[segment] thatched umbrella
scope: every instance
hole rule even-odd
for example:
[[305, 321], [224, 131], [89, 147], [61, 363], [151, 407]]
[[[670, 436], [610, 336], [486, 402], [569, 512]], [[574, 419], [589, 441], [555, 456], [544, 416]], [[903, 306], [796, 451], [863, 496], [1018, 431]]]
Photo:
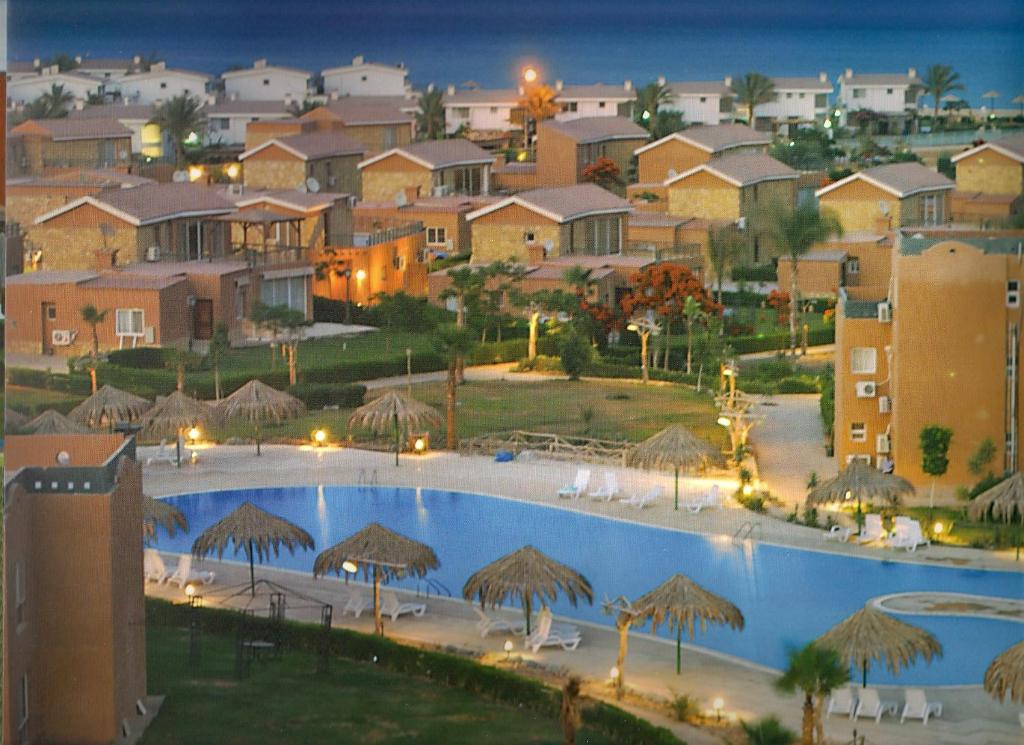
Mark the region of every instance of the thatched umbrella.
[[582, 575], [570, 567], [554, 560], [532, 546], [528, 545], [499, 559], [479, 570], [468, 579], [463, 588], [463, 596], [468, 602], [478, 598], [482, 607], [502, 606], [507, 599], [519, 598], [526, 617], [526, 630], [530, 634], [530, 617], [532, 601], [535, 594], [543, 607], [545, 600], [554, 601], [561, 590], [575, 607], [580, 597], [593, 604], [593, 592], [589, 581]]
[[984, 678], [984, 690], [1001, 702], [1007, 695], [1011, 701], [1024, 704], [1024, 642], [1020, 642], [1006, 650], [995, 658], [986, 671]]
[[143, 494], [143, 533], [146, 538], [151, 538], [155, 536], [156, 525], [162, 526], [172, 538], [178, 529], [184, 532], [188, 532], [188, 522], [183, 513], [171, 504], [164, 500], [158, 500]]
[[92, 432], [87, 428], [75, 422], [54, 410], [48, 409], [21, 427], [21, 431], [26, 434], [44, 435], [61, 434], [88, 434]]
[[[969, 517], [973, 520], [985, 520], [990, 514], [993, 519], [1001, 519], [1007, 523], [1011, 522], [1015, 516], [1024, 526], [1024, 473], [1017, 472], [974, 498], [968, 508]], [[1020, 527], [1017, 528], [1016, 559], [1019, 560], [1021, 544], [1020, 535]]]
[[383, 636], [383, 624], [380, 608], [380, 582], [412, 575], [422, 577], [430, 570], [438, 568], [439, 562], [435, 553], [429, 546], [392, 531], [375, 522], [318, 555], [314, 564], [314, 578], [332, 571], [339, 575], [343, 570], [352, 573], [361, 569], [366, 580], [372, 576], [374, 617], [376, 633]]
[[395, 463], [397, 467], [401, 443], [401, 432], [416, 429], [420, 429], [428, 425], [440, 425], [442, 421], [440, 414], [430, 406], [395, 391], [388, 391], [355, 410], [348, 420], [349, 431], [355, 426], [371, 430], [376, 434], [389, 433], [393, 428], [395, 439]]
[[902, 668], [914, 663], [916, 657], [921, 656], [929, 663], [933, 657], [942, 657], [942, 646], [931, 633], [902, 621], [880, 610], [869, 604], [832, 628], [817, 640], [818, 644], [835, 650], [846, 663], [862, 671], [862, 686], [866, 687], [867, 672], [871, 663], [884, 659], [887, 667], [894, 676]]
[[260, 427], [263, 422], [279, 423], [285, 419], [298, 416], [305, 412], [305, 405], [298, 399], [263, 383], [257, 379], [253, 379], [221, 401], [217, 408], [217, 412], [224, 421], [240, 419], [255, 425], [257, 453], [260, 456]]
[[192, 398], [181, 391], [175, 391], [166, 397], [159, 400], [143, 417], [140, 436], [146, 439], [153, 439], [178, 436], [181, 431], [198, 426], [208, 427], [216, 421], [216, 410], [206, 403]]
[[694, 640], [695, 626], [699, 620], [701, 632], [705, 631], [708, 623], [726, 624], [735, 629], [743, 630], [745, 622], [741, 611], [729, 601], [707, 590], [683, 574], [677, 573], [657, 587], [636, 600], [632, 607], [637, 610], [636, 622], [651, 618], [653, 633], [663, 622], [668, 621], [669, 629], [675, 631], [677, 644], [676, 665], [677, 674], [681, 673], [681, 638], [683, 627], [687, 628], [690, 640]]
[[627, 464], [633, 467], [649, 469], [673, 469], [675, 473], [675, 510], [679, 509], [679, 473], [681, 469], [703, 470], [711, 465], [721, 464], [723, 460], [721, 453], [709, 443], [694, 435], [682, 425], [671, 425], [633, 448], [627, 456]]
[[132, 421], [140, 419], [151, 406], [151, 401], [109, 385], [104, 385], [69, 412], [69, 418], [87, 427], [97, 427], [106, 422], [111, 428], [116, 421]]
[[27, 423], [28, 419], [25, 415], [14, 409], [7, 408], [4, 413], [4, 421], [5, 429], [12, 433], [21, 429]]
[[866, 462], [854, 459], [837, 476], [819, 485], [810, 491], [806, 499], [807, 505], [813, 505], [830, 502], [840, 502], [857, 499], [856, 519], [859, 528], [862, 520], [861, 500], [880, 497], [894, 503], [903, 495], [915, 492], [913, 485], [902, 477], [885, 473]]
[[313, 549], [315, 544], [308, 532], [290, 522], [261, 509], [246, 501], [224, 518], [205, 530], [193, 543], [192, 552], [198, 559], [217, 551], [218, 558], [222, 558], [225, 548], [229, 542], [233, 543], [236, 555], [241, 550], [245, 552], [250, 564], [251, 595], [255, 596], [254, 557], [262, 563], [270, 557], [270, 552], [277, 556], [282, 544], [293, 554], [296, 548]]

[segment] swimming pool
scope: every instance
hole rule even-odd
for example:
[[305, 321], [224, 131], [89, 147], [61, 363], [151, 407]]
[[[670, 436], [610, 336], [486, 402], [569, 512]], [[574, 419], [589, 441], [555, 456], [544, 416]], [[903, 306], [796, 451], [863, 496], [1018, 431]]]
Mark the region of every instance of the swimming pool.
[[[164, 551], [188, 552], [195, 536], [246, 500], [306, 528], [316, 542], [316, 551], [282, 555], [269, 563], [275, 567], [311, 572], [315, 555], [373, 521], [434, 547], [441, 567], [430, 575], [459, 596], [465, 580], [478, 568], [528, 543], [585, 574], [594, 588], [596, 605], [574, 608], [565, 600], [553, 604], [554, 613], [611, 626], [613, 617], [602, 615], [599, 601], [606, 596], [639, 596], [679, 571], [740, 607], [747, 622], [743, 632], [713, 626], [695, 638], [695, 645], [776, 669], [784, 667], [787, 648], [809, 642], [877, 596], [924, 590], [1024, 599], [1024, 573], [931, 566], [895, 561], [880, 561], [760, 543], [734, 544], [728, 539], [665, 529], [510, 499], [439, 490], [383, 487], [322, 486], [214, 491], [168, 497], [188, 518], [191, 533], [171, 538], [160, 528], [157, 546]], [[990, 659], [1024, 637], [1024, 624], [983, 618], [908, 615], [899, 617], [932, 632], [944, 646], [944, 657], [930, 665], [920, 662], [894, 678], [882, 666], [872, 670], [868, 679], [875, 684], [924, 685], [980, 684]], [[397, 585], [415, 590], [417, 580], [408, 578]], [[666, 645], [666, 663], [675, 651]]]

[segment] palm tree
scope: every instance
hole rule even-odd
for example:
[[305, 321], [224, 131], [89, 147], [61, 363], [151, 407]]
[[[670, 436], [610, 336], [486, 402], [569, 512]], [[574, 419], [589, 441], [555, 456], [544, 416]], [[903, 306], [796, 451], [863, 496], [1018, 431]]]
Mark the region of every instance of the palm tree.
[[568, 284], [572, 286], [577, 296], [581, 298], [584, 298], [589, 288], [593, 283], [593, 268], [585, 268], [579, 265], [575, 265], [563, 271], [563, 280]]
[[652, 127], [657, 118], [657, 114], [662, 105], [668, 104], [671, 99], [671, 92], [667, 85], [661, 82], [652, 82], [636, 90], [636, 101], [637, 115], [642, 125], [648, 129]]
[[[466, 311], [478, 309], [484, 287], [490, 275], [488, 270], [478, 270], [466, 265], [447, 270], [451, 285], [440, 293], [440, 297], [443, 301], [453, 297], [456, 302], [456, 325], [460, 328], [466, 327]], [[458, 380], [462, 383], [464, 363], [461, 359], [458, 364]]]
[[693, 326], [695, 322], [705, 319], [708, 315], [703, 309], [702, 304], [691, 295], [687, 295], [682, 311], [686, 321], [687, 339], [686, 373], [690, 374], [692, 370], [692, 336]]
[[445, 116], [442, 90], [431, 86], [419, 98], [419, 106], [415, 114], [417, 134], [424, 139], [432, 140], [445, 138]]
[[708, 253], [710, 262], [715, 272], [716, 282], [717, 303], [722, 304], [722, 283], [726, 272], [740, 257], [745, 246], [743, 239], [739, 232], [731, 226], [709, 230], [708, 243]]
[[576, 732], [582, 723], [580, 704], [581, 681], [579, 677], [573, 676], [568, 679], [563, 689], [563, 694], [560, 709], [560, 722], [563, 732], [563, 745], [576, 745]]
[[70, 91], [66, 91], [63, 85], [53, 84], [49, 91], [45, 92], [34, 101], [35, 113], [38, 118], [62, 118], [67, 116], [70, 106], [74, 100], [74, 96]]
[[735, 77], [732, 86], [738, 102], [747, 108], [749, 126], [754, 127], [754, 109], [757, 105], [774, 101], [776, 94], [774, 84], [772, 80], [763, 74], [755, 72], [749, 72], [745, 75]]
[[747, 738], [748, 745], [792, 745], [796, 739], [796, 734], [784, 726], [776, 716], [769, 716], [752, 723], [741, 721], [741, 726]]
[[849, 671], [834, 650], [811, 643], [802, 648], [790, 650], [787, 670], [774, 682], [775, 688], [788, 694], [798, 690], [804, 693], [801, 738], [801, 745], [814, 745], [815, 731], [818, 730], [818, 741], [823, 742], [820, 718], [823, 701], [831, 692], [849, 680]]
[[437, 329], [435, 338], [437, 345], [445, 356], [447, 361], [446, 398], [446, 447], [450, 450], [455, 450], [457, 446], [456, 429], [456, 402], [458, 379], [458, 362], [473, 348], [473, 339], [468, 329], [460, 327], [454, 324], [442, 324]]
[[96, 367], [99, 354], [99, 341], [97, 328], [105, 319], [108, 313], [108, 308], [100, 311], [92, 304], [87, 304], [80, 309], [81, 319], [91, 327], [92, 341], [91, 359], [89, 369], [92, 394], [97, 392]]
[[59, 53], [42, 62], [41, 67], [49, 67], [57, 65], [59, 72], [65, 72], [73, 70], [79, 67], [79, 62], [73, 57], [65, 53]]
[[833, 234], [842, 235], [842, 227], [837, 218], [830, 212], [822, 212], [813, 202], [806, 202], [792, 210], [777, 203], [771, 205], [757, 217], [762, 232], [771, 238], [776, 248], [785, 252], [791, 262], [790, 317], [790, 353], [795, 357], [797, 344], [798, 274], [798, 259], [809, 251], [812, 245], [826, 239]]
[[176, 167], [181, 167], [185, 161], [185, 154], [184, 143], [194, 132], [198, 135], [205, 131], [207, 121], [199, 99], [183, 94], [174, 97], [165, 102], [158, 107], [150, 123], [156, 124], [168, 135], [174, 146]]
[[220, 401], [222, 392], [220, 381], [220, 365], [224, 356], [230, 347], [229, 331], [227, 325], [222, 321], [215, 324], [207, 352], [213, 370], [214, 378], [215, 400]]
[[950, 65], [932, 64], [927, 70], [923, 81], [925, 92], [933, 98], [933, 126], [937, 125], [939, 108], [943, 97], [955, 91], [964, 90], [965, 86], [960, 81], [960, 75], [954, 71]]
[[526, 117], [523, 124], [524, 132], [524, 146], [529, 146], [530, 130], [529, 124], [532, 119], [534, 126], [541, 121], [554, 117], [561, 110], [560, 105], [556, 102], [557, 92], [546, 85], [537, 85], [527, 89], [525, 93], [518, 102], [518, 106], [524, 110]]

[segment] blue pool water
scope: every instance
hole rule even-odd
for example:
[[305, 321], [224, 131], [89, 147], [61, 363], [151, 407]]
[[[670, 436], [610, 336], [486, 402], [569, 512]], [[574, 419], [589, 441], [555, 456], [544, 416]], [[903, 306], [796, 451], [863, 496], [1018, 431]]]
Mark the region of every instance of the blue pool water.
[[[744, 546], [702, 535], [662, 529], [508, 499], [437, 490], [381, 487], [325, 486], [234, 490], [196, 493], [168, 498], [188, 517], [191, 534], [172, 538], [161, 531], [157, 542], [161, 550], [187, 552], [196, 535], [246, 500], [305, 528], [316, 541], [316, 551], [282, 555], [270, 562], [275, 567], [311, 572], [315, 555], [374, 521], [435, 548], [441, 567], [430, 575], [459, 596], [464, 582], [475, 570], [528, 543], [576, 569], [590, 579], [597, 602], [575, 608], [563, 600], [552, 605], [554, 613], [611, 626], [611, 617], [601, 614], [600, 601], [604, 596], [639, 596], [678, 571], [737, 604], [747, 620], [743, 632], [713, 626], [695, 638], [696, 645], [778, 669], [785, 665], [786, 649], [812, 640], [864, 605], [871, 598], [892, 593], [928, 590], [1024, 599], [1024, 573], [974, 570], [865, 559], [756, 543]], [[925, 685], [979, 684], [990, 659], [1024, 637], [1024, 623], [973, 618], [906, 615], [901, 618], [931, 631], [943, 645], [945, 656], [929, 665], [921, 662], [894, 677], [882, 668], [872, 670], [868, 679], [876, 684]], [[415, 589], [416, 579], [406, 579], [397, 585]], [[666, 645], [666, 662], [675, 653]]]

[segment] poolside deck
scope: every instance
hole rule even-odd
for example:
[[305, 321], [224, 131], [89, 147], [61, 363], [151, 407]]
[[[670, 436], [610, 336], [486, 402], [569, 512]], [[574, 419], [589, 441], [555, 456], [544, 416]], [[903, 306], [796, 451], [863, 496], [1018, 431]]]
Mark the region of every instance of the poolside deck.
[[[892, 560], [1020, 571], [1011, 554], [937, 546], [910, 553], [823, 542], [820, 531], [758, 515], [734, 506], [695, 514], [673, 510], [671, 477], [619, 468], [621, 486], [627, 494], [661, 482], [666, 494], [655, 507], [640, 511], [617, 503], [559, 500], [556, 490], [573, 480], [572, 465], [543, 462], [498, 464], [484, 457], [462, 457], [444, 453], [404, 457], [398, 469], [388, 454], [346, 449], [323, 449], [265, 446], [259, 460], [251, 447], [220, 446], [201, 451], [198, 463], [178, 469], [163, 463], [145, 468], [145, 489], [154, 496], [213, 489], [374, 482], [379, 484], [462, 490], [516, 498], [661, 526], [719, 535], [728, 541], [744, 523], [756, 524], [753, 538], [780, 544]], [[799, 726], [799, 702], [793, 697], [782, 697], [771, 688], [774, 672], [687, 646], [681, 676], [674, 675], [672, 646], [647, 634], [636, 634], [632, 642], [626, 670], [628, 685], [643, 696], [666, 698], [671, 691], [694, 694], [707, 704], [720, 695], [726, 702], [727, 715], [751, 719], [775, 712], [793, 729]], [[919, 722], [902, 725], [888, 718], [880, 725], [863, 719], [856, 723], [857, 733], [866, 735], [868, 743], [916, 744], [933, 743], [996, 744], [1020, 742], [1017, 707], [995, 703], [977, 686], [931, 689], [928, 695], [945, 703], [943, 717], [924, 727]], [[463, 602], [431, 597], [427, 616], [385, 624], [390, 636], [415, 642], [452, 646], [492, 654], [499, 665], [505, 636], [497, 633], [481, 641], [471, 611]], [[563, 667], [582, 674], [598, 692], [603, 692], [609, 669], [614, 663], [617, 640], [614, 629], [584, 624], [584, 644], [575, 652], [545, 649], [537, 655], [521, 655], [554, 670]], [[335, 580], [313, 580], [307, 575], [264, 568], [264, 574], [302, 592], [310, 592], [336, 603], [341, 584]], [[235, 563], [205, 562], [218, 571], [218, 585], [243, 581], [248, 569]], [[855, 724], [842, 717], [827, 721], [826, 730], [837, 742], [849, 741]], [[676, 723], [672, 727], [693, 744], [720, 742], [715, 734]], [[355, 619], [335, 613], [335, 625], [372, 631], [372, 618]], [[179, 589], [149, 586], [148, 593], [183, 600]], [[902, 700], [902, 692], [881, 688], [885, 699]], [[707, 489], [708, 483], [692, 482], [687, 487], [695, 492]], [[642, 714], [668, 726], [669, 721], [647, 711]], [[148, 449], [142, 448], [139, 456], [144, 461]]]

